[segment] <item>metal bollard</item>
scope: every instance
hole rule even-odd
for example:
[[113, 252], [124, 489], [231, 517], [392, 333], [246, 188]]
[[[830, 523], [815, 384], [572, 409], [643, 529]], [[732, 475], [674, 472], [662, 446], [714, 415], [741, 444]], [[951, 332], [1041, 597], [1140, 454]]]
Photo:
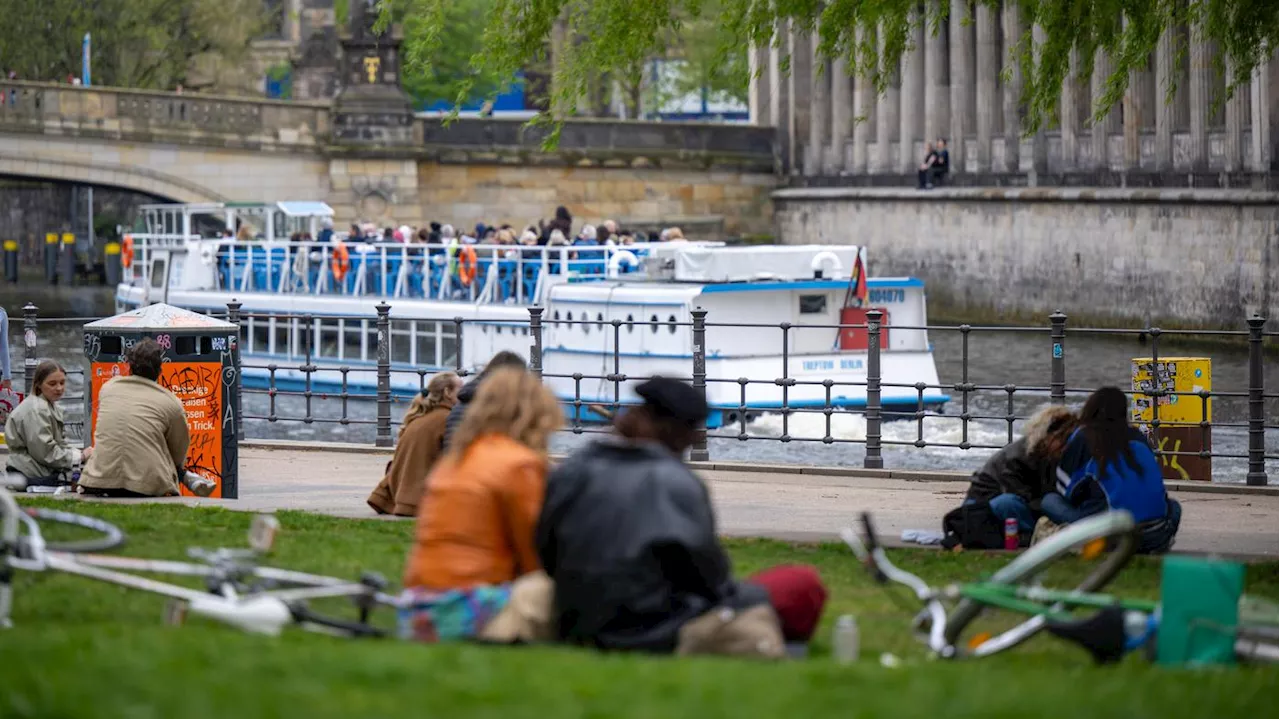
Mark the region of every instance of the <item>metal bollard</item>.
[[235, 429], [237, 440], [244, 440], [244, 431], [242, 417], [242, 369], [240, 365], [240, 354], [239, 350], [241, 330], [240, 331], [241, 317], [240, 311], [243, 304], [234, 299], [227, 303], [228, 315], [228, 321], [237, 326], [237, 339], [234, 350], [233, 357], [236, 366], [235, 393], [232, 406], [234, 411]]
[[1055, 404], [1065, 404], [1065, 389], [1066, 385], [1065, 372], [1065, 337], [1067, 316], [1058, 309], [1049, 316], [1051, 324], [1051, 341], [1052, 345], [1050, 390], [1051, 402]]
[[[692, 387], [702, 395], [704, 402], [706, 401], [706, 358], [705, 349], [706, 337], [705, 322], [707, 311], [699, 307], [691, 311], [692, 319], [692, 352], [693, 356]], [[690, 449], [690, 461], [709, 461], [709, 452], [707, 438], [707, 428], [705, 420], [700, 421], [695, 429], [694, 442]]]
[[866, 426], [866, 454], [864, 460], [864, 468], [873, 469], [883, 468], [883, 458], [881, 454], [881, 373], [880, 337], [883, 312], [872, 308], [866, 314], [868, 329], [867, 385], [866, 390], [867, 396], [865, 416]]
[[25, 352], [24, 361], [24, 394], [28, 396], [32, 394], [35, 372], [39, 362], [37, 354], [38, 350], [38, 307], [32, 303], [27, 303], [23, 308], [23, 332]]
[[61, 245], [59, 261], [60, 283], [67, 287], [73, 286], [74, 281], [76, 256], [75, 251], [75, 235], [71, 233], [63, 233], [61, 237]]
[[1263, 317], [1256, 313], [1247, 320], [1249, 333], [1248, 386], [1248, 468], [1246, 478], [1247, 485], [1264, 486], [1268, 483], [1265, 470], [1265, 446], [1263, 330], [1265, 322]]
[[47, 233], [45, 237], [44, 261], [45, 279], [48, 284], [57, 284], [58, 260], [58, 235], [55, 233]]
[[543, 343], [542, 328], [542, 316], [544, 309], [540, 307], [530, 307], [530, 334], [533, 342], [530, 347], [529, 368], [530, 372], [541, 381], [542, 377], [542, 349]]
[[104, 265], [105, 283], [109, 286], [115, 288], [121, 281], [122, 272], [121, 253], [121, 244], [117, 242], [108, 242], [104, 247]]
[[3, 244], [4, 256], [4, 275], [7, 280], [12, 283], [17, 283], [19, 278], [19, 246], [17, 241], [13, 240], [5, 240]]
[[[376, 307], [377, 315], [377, 389], [376, 396], [377, 408], [375, 445], [379, 447], [393, 447], [391, 428], [390, 347], [389, 318], [390, 305], [381, 301]], [[461, 345], [460, 335], [458, 344]]]

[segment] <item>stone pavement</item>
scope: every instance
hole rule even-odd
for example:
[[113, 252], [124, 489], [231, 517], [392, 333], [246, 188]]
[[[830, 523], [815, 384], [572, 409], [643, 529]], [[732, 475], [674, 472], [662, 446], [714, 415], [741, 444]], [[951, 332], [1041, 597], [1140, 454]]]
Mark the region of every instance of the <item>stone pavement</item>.
[[[800, 541], [834, 541], [840, 528], [852, 525], [863, 510], [873, 513], [880, 533], [889, 541], [898, 540], [903, 529], [936, 529], [944, 512], [958, 505], [968, 484], [954, 473], [880, 472], [872, 476], [855, 476], [849, 471], [787, 468], [758, 468], [754, 471], [726, 470], [724, 464], [713, 464], [698, 472], [709, 482], [722, 534], [741, 536], [761, 536]], [[370, 448], [330, 448], [322, 450], [246, 446], [241, 449], [240, 500], [168, 499], [194, 505], [218, 505], [245, 511], [302, 510], [349, 517], [374, 518], [364, 500], [383, 473], [390, 453]], [[1190, 491], [1174, 486], [1172, 495], [1183, 504], [1184, 512], [1176, 549], [1186, 552], [1277, 557], [1279, 503], [1275, 488], [1240, 488], [1240, 492]], [[1215, 486], [1195, 489], [1220, 490]]]

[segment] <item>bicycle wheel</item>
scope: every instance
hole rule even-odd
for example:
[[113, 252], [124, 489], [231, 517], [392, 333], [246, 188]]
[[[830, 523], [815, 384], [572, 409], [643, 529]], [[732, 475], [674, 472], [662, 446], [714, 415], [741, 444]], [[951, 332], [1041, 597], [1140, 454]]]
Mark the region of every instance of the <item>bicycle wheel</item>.
[[106, 551], [120, 546], [125, 540], [125, 534], [117, 527], [107, 521], [68, 512], [39, 508], [24, 508], [26, 514], [39, 522], [50, 522], [78, 527], [99, 533], [101, 536], [81, 540], [61, 542], [51, 542], [46, 540], [46, 549], [50, 551], [81, 553]]
[[[1118, 544], [1074, 589], [1084, 592], [1097, 591], [1111, 581], [1132, 557], [1137, 548], [1136, 524], [1128, 512], [1119, 511], [1100, 514], [1072, 524], [1033, 547], [996, 572], [988, 581], [995, 583], [1022, 584], [1031, 581], [1051, 564], [1076, 549], [1096, 540], [1118, 540]], [[962, 632], [982, 613], [983, 605], [970, 599], [961, 599], [950, 613], [944, 635], [947, 643], [956, 647], [958, 653], [974, 656], [984, 656], [1015, 647], [1042, 629], [1045, 624], [1044, 616], [1035, 616], [1006, 631], [983, 641], [975, 647], [958, 646]]]

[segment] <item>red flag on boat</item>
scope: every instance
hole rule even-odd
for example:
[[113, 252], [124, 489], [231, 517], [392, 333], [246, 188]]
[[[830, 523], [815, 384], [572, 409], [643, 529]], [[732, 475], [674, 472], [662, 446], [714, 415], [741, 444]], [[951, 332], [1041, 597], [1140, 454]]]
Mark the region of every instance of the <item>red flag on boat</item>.
[[853, 271], [853, 279], [854, 285], [852, 289], [853, 298], [856, 302], [856, 306], [864, 306], [868, 298], [867, 280], [865, 273], [865, 268], [863, 263], [860, 249], [856, 256]]

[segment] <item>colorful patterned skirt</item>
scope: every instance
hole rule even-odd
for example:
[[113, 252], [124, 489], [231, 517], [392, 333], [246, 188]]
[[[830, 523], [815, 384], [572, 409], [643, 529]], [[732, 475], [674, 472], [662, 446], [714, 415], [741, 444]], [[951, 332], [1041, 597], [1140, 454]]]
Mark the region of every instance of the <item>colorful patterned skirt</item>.
[[443, 641], [475, 639], [488, 623], [508, 605], [511, 594], [511, 583], [499, 585], [484, 585], [462, 590], [439, 591], [422, 588], [409, 588], [402, 592], [397, 610], [399, 635], [403, 639], [433, 643]]

